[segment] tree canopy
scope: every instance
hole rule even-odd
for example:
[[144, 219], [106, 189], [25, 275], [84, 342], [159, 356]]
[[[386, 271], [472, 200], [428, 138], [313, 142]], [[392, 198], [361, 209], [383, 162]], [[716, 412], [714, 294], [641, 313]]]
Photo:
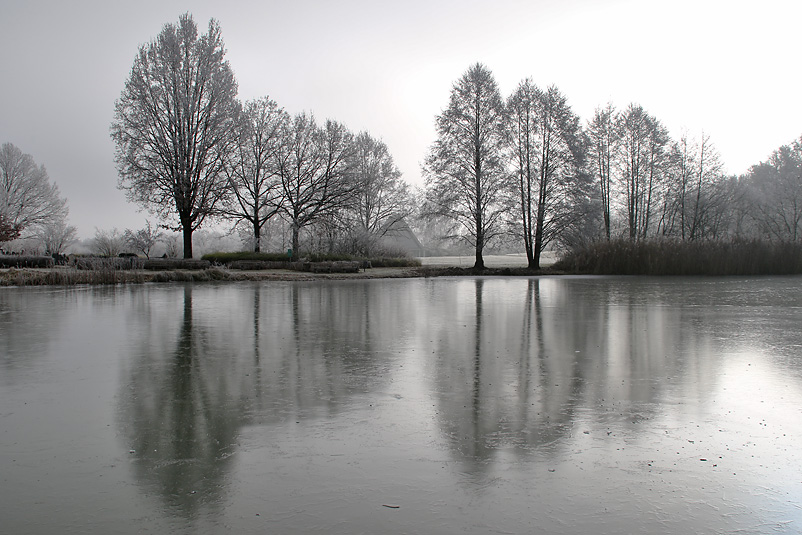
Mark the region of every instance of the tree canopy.
[[24, 153], [12, 143], [4, 143], [0, 148], [0, 242], [9, 241], [21, 236], [35, 236], [46, 226], [57, 220], [63, 220], [68, 214], [66, 199], [61, 197], [57, 186], [51, 182], [44, 166], [36, 164], [32, 156]]
[[436, 119], [437, 137], [425, 161], [424, 170], [429, 191], [426, 212], [430, 216], [446, 218], [454, 223], [454, 235], [468, 242], [475, 250], [475, 268], [484, 268], [483, 251], [486, 245], [503, 232], [504, 217], [509, 205], [509, 174], [505, 167], [504, 155], [505, 139], [505, 122], [504, 105], [496, 82], [490, 70], [484, 65], [477, 63], [467, 70], [452, 88], [448, 107]]
[[164, 218], [174, 216], [184, 237], [184, 257], [192, 258], [192, 235], [214, 211], [215, 207], [227, 190], [224, 176], [225, 156], [232, 150], [239, 103], [236, 99], [237, 86], [232, 69], [224, 58], [225, 50], [219, 25], [214, 19], [210, 20], [207, 33], [199, 36], [197, 26], [190, 14], [183, 14], [177, 24], [166, 24], [158, 37], [140, 48], [122, 94], [116, 102], [111, 134], [116, 146], [115, 157], [120, 178], [119, 186], [126, 191], [128, 198]]

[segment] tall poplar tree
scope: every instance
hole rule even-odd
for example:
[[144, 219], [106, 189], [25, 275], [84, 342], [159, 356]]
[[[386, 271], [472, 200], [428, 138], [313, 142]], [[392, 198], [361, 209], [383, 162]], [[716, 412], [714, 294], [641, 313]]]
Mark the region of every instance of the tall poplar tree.
[[483, 251], [486, 245], [503, 232], [503, 221], [509, 206], [509, 176], [504, 166], [505, 134], [504, 104], [491, 71], [482, 64], [476, 63], [453, 85], [448, 106], [436, 119], [437, 137], [424, 164], [427, 192], [427, 205], [425, 211], [428, 215], [445, 218], [453, 223], [453, 235], [467, 242], [475, 248], [475, 268], [484, 269]]

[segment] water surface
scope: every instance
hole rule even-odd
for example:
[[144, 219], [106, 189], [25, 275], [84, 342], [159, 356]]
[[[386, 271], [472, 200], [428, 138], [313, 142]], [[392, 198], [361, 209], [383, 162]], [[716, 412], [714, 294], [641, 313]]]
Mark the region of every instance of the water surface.
[[4, 532], [24, 534], [75, 533], [421, 533], [612, 533], [796, 533], [802, 530], [802, 314], [802, 278], [567, 278], [492, 278], [240, 283], [0, 290], [0, 521]]

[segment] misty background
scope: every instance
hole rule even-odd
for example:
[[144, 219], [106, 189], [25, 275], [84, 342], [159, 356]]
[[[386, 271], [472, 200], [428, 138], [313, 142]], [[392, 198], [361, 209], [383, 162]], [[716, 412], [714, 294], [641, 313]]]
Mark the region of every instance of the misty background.
[[63, 2], [2, 0], [4, 27], [0, 35], [3, 81], [0, 85], [0, 143], [11, 142], [44, 167], [69, 204], [69, 220], [83, 240], [100, 228], [141, 228], [149, 215], [127, 201], [118, 188], [109, 129], [116, 99], [120, 96], [139, 46], [152, 40], [168, 22], [189, 11], [202, 29], [212, 17], [219, 21], [242, 101], [268, 95], [291, 113], [306, 111], [342, 122], [353, 131], [366, 130], [386, 143], [405, 179], [414, 186], [422, 184], [420, 165], [435, 136], [434, 117], [446, 107], [451, 85], [470, 64], [479, 61], [491, 66], [503, 94], [510, 94], [520, 80], [530, 75], [538, 86], [558, 85], [583, 122], [591, 118], [595, 108], [611, 102], [620, 109], [635, 101], [664, 122], [673, 136], [708, 134], [719, 152], [727, 174], [741, 174], [799, 136], [802, 123], [802, 102], [799, 97], [797, 24], [802, 15], [802, 4], [792, 1], [736, 2], [710, 1], [647, 2], [623, 1], [412, 1], [392, 4], [365, 1], [227, 2], [146, 1], [135, 3], [88, 1]]

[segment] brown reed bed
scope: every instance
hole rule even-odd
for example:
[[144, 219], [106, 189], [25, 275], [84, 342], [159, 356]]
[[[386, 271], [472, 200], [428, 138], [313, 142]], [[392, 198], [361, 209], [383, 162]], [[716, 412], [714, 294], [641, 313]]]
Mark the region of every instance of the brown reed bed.
[[676, 240], [614, 240], [594, 243], [567, 253], [551, 267], [555, 270], [566, 273], [587, 274], [650, 275], [697, 275], [742, 276], [802, 274], [802, 243], [773, 242], [756, 240], [700, 241], [688, 242]]

